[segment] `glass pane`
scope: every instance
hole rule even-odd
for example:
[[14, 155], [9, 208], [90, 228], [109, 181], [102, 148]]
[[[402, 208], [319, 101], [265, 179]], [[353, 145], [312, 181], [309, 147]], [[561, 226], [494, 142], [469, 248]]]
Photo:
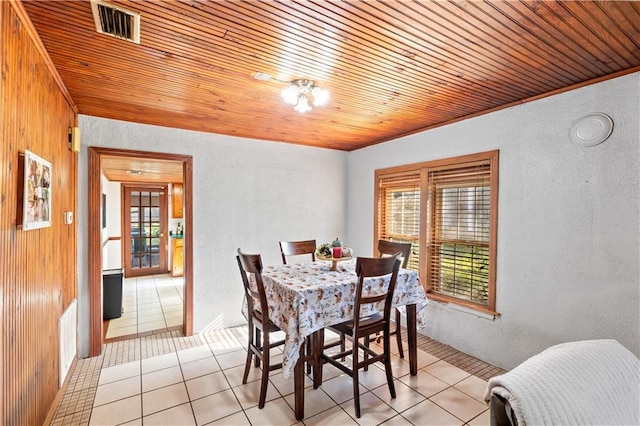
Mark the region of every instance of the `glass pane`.
[[150, 254], [151, 266], [154, 267], [158, 267], [159, 265], [160, 240], [159, 238], [151, 238], [150, 250]]
[[379, 233], [380, 238], [390, 240], [396, 242], [408, 243], [412, 244], [411, 255], [407, 267], [414, 270], [419, 270], [419, 237], [420, 215], [420, 193], [419, 188], [412, 186], [411, 187], [403, 186], [398, 188], [388, 187], [384, 189], [384, 202], [382, 214], [382, 219], [384, 224]]
[[439, 285], [438, 292], [463, 299], [486, 305], [488, 301], [489, 259], [489, 252], [488, 247], [451, 243], [442, 243], [437, 254], [439, 261]]
[[460, 187], [458, 188], [445, 188], [441, 190], [440, 197], [440, 206], [441, 222], [440, 237], [444, 239], [488, 242], [489, 234], [490, 187]]
[[419, 229], [420, 207], [420, 199], [418, 190], [399, 190], [395, 191], [389, 190], [387, 197], [385, 209], [386, 223], [387, 233], [395, 235], [418, 235]]
[[147, 238], [140, 234], [137, 227], [136, 231], [132, 230], [131, 247], [132, 247], [131, 260], [131, 268], [139, 268], [144, 266], [146, 260], [147, 242]]

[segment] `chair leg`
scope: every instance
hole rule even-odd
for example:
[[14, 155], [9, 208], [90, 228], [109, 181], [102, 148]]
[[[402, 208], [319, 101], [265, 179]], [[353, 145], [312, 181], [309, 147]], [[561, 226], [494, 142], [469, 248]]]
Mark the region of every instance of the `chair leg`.
[[393, 376], [392, 371], [391, 359], [390, 344], [390, 338], [389, 333], [385, 332], [384, 344], [383, 348], [384, 352], [384, 360], [385, 370], [386, 376], [391, 398], [395, 399], [396, 395]]
[[358, 341], [354, 336], [352, 339], [352, 346], [353, 350], [352, 355], [352, 377], [354, 397], [354, 404], [356, 417], [359, 418], [361, 417], [360, 407], [359, 386], [359, 378], [358, 371], [359, 373], [358, 364]]
[[324, 329], [321, 329], [313, 334], [312, 342], [313, 348], [312, 350], [313, 354], [313, 375], [314, 389], [316, 389], [322, 384], [323, 376], [323, 362], [321, 358], [321, 354], [323, 353], [324, 345]]
[[269, 374], [270, 358], [269, 337], [269, 333], [265, 333], [263, 338], [262, 363], [262, 371], [260, 391], [259, 400], [259, 409], [263, 408], [265, 404], [268, 381]]
[[253, 344], [254, 332], [252, 324], [249, 325], [248, 338], [247, 355], [242, 384], [247, 384], [248, 376], [251, 364], [251, 359], [253, 355]]
[[[346, 350], [346, 338], [344, 333], [340, 333], [340, 350], [341, 352], [345, 352]], [[343, 357], [342, 356], [341, 361], [345, 361], [345, 357]]]
[[[256, 348], [260, 348], [261, 346], [261, 331], [258, 329], [256, 329], [255, 332], [255, 344]], [[258, 368], [260, 367], [260, 361], [259, 357], [256, 357], [255, 360], [255, 367]]]
[[[310, 360], [313, 355], [313, 348], [311, 342], [311, 336], [307, 336], [305, 340], [306, 340], [305, 345], [306, 343], [306, 350], [307, 360]], [[311, 362], [307, 362], [306, 365], [306, 373], [309, 374], [311, 373], [311, 366], [312, 368]]]
[[[365, 347], [369, 348], [370, 344], [370, 338], [367, 334], [364, 339], [364, 343]], [[369, 355], [367, 351], [364, 351], [364, 361], [366, 362], [368, 359]], [[368, 365], [365, 365], [364, 367], [364, 371], [368, 371]]]
[[400, 312], [397, 308], [396, 311], [395, 319], [396, 325], [396, 330], [395, 332], [399, 354], [400, 358], [404, 358], [404, 354], [402, 342], [401, 331], [401, 316]]

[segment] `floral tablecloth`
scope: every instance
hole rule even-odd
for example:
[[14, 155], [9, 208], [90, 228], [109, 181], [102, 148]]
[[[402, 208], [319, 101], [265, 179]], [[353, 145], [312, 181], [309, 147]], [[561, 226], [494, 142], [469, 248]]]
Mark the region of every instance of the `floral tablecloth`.
[[[353, 310], [357, 277], [355, 273], [355, 261], [340, 262], [336, 271], [330, 271], [331, 262], [318, 261], [305, 263], [270, 266], [265, 267], [262, 274], [269, 306], [270, 319], [285, 333], [285, 340], [283, 364], [283, 371], [285, 378], [290, 376], [299, 357], [299, 350], [306, 337], [318, 330], [353, 318]], [[400, 307], [409, 304], [416, 304], [418, 330], [426, 325], [426, 317], [424, 308], [428, 302], [415, 270], [400, 269], [394, 294], [393, 305]], [[365, 280], [364, 294], [373, 289], [388, 285], [390, 275], [384, 278], [373, 278]]]

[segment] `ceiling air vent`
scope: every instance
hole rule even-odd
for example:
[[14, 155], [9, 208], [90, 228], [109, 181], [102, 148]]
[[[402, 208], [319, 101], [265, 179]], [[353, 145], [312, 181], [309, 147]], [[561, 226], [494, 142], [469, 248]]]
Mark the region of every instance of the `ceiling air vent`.
[[132, 42], [138, 44], [140, 43], [140, 14], [123, 8], [101, 0], [92, 0], [91, 2], [94, 20], [97, 32]]

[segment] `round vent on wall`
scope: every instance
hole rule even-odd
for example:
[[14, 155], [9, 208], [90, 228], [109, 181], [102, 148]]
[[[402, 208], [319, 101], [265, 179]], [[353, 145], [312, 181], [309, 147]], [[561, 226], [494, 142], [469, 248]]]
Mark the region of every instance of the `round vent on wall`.
[[591, 113], [575, 121], [572, 125], [570, 131], [570, 139], [576, 144], [587, 147], [594, 146], [603, 142], [611, 135], [613, 128], [613, 122], [611, 118], [605, 114], [601, 113]]

